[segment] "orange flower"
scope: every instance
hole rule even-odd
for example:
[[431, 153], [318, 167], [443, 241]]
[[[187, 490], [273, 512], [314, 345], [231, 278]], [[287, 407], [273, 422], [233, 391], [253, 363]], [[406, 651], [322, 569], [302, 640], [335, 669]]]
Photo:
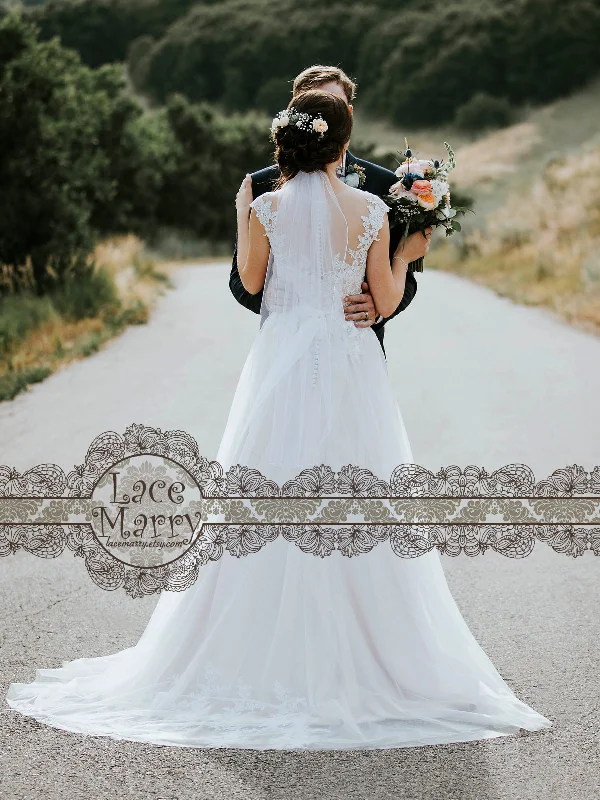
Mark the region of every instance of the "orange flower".
[[418, 204], [427, 210], [431, 210], [435, 208], [436, 204], [436, 200], [432, 192], [428, 193], [422, 193], [418, 195], [417, 200]]
[[414, 180], [411, 189], [416, 195], [430, 195], [432, 189], [430, 181], [425, 179]]

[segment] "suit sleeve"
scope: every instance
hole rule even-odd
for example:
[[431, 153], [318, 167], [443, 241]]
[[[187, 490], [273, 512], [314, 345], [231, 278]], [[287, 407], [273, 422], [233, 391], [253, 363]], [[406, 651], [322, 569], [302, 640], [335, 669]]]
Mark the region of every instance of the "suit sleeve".
[[412, 301], [417, 291], [417, 283], [413, 272], [407, 272], [406, 277], [405, 290], [401, 302], [397, 308], [389, 317], [385, 318], [376, 325], [372, 326], [377, 329], [382, 327], [391, 319], [398, 315], [401, 311], [405, 310]]

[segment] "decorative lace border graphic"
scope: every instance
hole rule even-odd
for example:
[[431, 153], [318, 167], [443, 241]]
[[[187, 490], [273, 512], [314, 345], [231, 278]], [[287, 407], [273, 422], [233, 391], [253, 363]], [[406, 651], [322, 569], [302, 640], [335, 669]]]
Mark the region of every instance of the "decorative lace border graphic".
[[[588, 473], [578, 464], [555, 470], [549, 477], [537, 482], [529, 466], [512, 463], [490, 473], [476, 466], [441, 468], [436, 474], [416, 464], [398, 465], [387, 482], [351, 464], [336, 472], [324, 464], [306, 469], [280, 487], [253, 468], [237, 465], [224, 472], [220, 463], [201, 457], [196, 441], [184, 431], [168, 431], [134, 423], [121, 435], [109, 430], [94, 439], [83, 462], [66, 475], [56, 464], [41, 464], [21, 474], [8, 466], [0, 466], [0, 556], [8, 556], [21, 549], [43, 558], [55, 558], [67, 550], [84, 559], [90, 578], [107, 591], [123, 587], [129, 596], [138, 597], [166, 590], [179, 592], [193, 585], [202, 567], [227, 553], [238, 558], [256, 553], [279, 537], [306, 553], [323, 558], [337, 551], [348, 558], [366, 553], [387, 540], [393, 553], [404, 558], [415, 558], [434, 549], [451, 556], [476, 556], [491, 550], [514, 559], [529, 555], [538, 541], [567, 556], [578, 557], [588, 551], [600, 556], [600, 466]], [[128, 457], [146, 455], [167, 458], [186, 469], [201, 493], [201, 526], [187, 551], [168, 564], [158, 563], [153, 556], [140, 556], [136, 564], [124, 563], [106, 550], [91, 524], [94, 489], [112, 466]]]

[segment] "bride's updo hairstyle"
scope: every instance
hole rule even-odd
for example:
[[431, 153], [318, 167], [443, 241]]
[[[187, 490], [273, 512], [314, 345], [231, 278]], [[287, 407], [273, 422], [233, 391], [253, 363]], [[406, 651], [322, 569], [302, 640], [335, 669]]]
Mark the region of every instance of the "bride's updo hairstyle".
[[293, 108], [297, 114], [308, 114], [312, 118], [319, 118], [327, 122], [327, 130], [322, 134], [317, 133], [312, 127], [306, 128], [291, 124], [276, 128], [273, 134], [276, 147], [275, 159], [281, 173], [281, 184], [297, 175], [299, 171], [312, 172], [325, 169], [327, 165], [337, 160], [341, 155], [344, 147], [350, 139], [352, 130], [352, 115], [346, 102], [336, 94], [316, 89], [306, 91], [292, 98], [288, 106], [288, 110]]

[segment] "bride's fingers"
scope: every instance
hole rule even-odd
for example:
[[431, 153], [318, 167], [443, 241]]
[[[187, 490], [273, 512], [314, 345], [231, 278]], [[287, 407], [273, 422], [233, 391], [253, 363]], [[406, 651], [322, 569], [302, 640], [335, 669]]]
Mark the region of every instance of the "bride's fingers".
[[250, 204], [253, 200], [252, 179], [250, 174], [247, 174], [242, 183], [236, 195], [236, 206], [238, 207], [243, 206], [244, 208]]
[[243, 180], [238, 191], [238, 196], [248, 192], [249, 188], [251, 191], [251, 183], [252, 179], [250, 174], [247, 174]]

